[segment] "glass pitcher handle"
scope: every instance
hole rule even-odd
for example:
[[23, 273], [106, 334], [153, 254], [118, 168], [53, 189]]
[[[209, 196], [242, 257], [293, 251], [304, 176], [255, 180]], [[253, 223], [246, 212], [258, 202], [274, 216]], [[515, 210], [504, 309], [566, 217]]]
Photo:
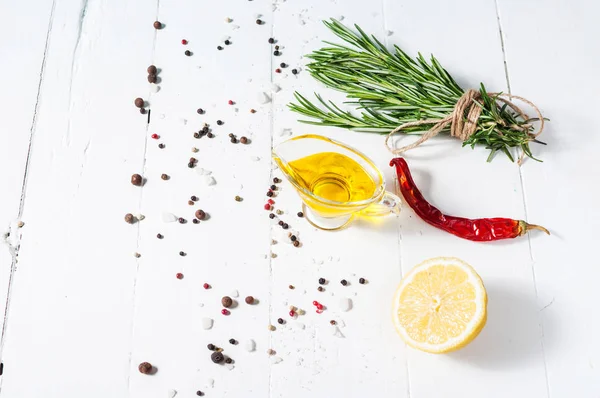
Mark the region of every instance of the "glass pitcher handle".
[[400, 208], [401, 198], [390, 192], [386, 192], [380, 202], [372, 204], [362, 211], [361, 214], [362, 215], [370, 217], [375, 216], [383, 216], [391, 214], [400, 214]]

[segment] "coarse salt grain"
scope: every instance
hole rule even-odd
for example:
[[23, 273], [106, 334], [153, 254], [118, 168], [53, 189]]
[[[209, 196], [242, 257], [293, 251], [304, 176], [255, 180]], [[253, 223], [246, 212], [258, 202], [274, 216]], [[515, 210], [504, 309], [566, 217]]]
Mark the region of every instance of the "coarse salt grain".
[[214, 379], [212, 378], [207, 378], [205, 382], [205, 388], [213, 388], [214, 386]]
[[341, 298], [339, 302], [339, 306], [340, 310], [345, 312], [349, 311], [352, 307], [352, 300], [349, 298]]
[[227, 362], [224, 366], [229, 370], [230, 370], [230, 371], [234, 369], [235, 366], [233, 364], [229, 364]]
[[260, 92], [257, 96], [257, 101], [261, 104], [266, 104], [270, 102], [271, 100], [269, 96], [264, 92]]
[[239, 293], [238, 290], [233, 290], [230, 294], [230, 296], [235, 298], [239, 297]]
[[162, 220], [167, 223], [174, 222], [178, 220], [178, 217], [172, 213], [164, 212], [162, 215]]
[[344, 338], [345, 337], [341, 332], [339, 328], [335, 325], [330, 325], [330, 330], [333, 336], [340, 338]]
[[210, 318], [205, 318], [202, 318], [202, 327], [204, 330], [208, 330], [212, 328], [213, 326], [214, 320]]
[[256, 344], [254, 340], [250, 339], [246, 341], [244, 345], [245, 349], [249, 352], [251, 352], [255, 351], [256, 347]]
[[153, 93], [158, 93], [156, 92], [160, 91], [160, 86], [155, 84], [150, 84], [150, 92]]
[[278, 364], [278, 363], [282, 362], [283, 359], [281, 357], [275, 356], [270, 358], [272, 359], [270, 360], [272, 364]]
[[168, 395], [167, 393], [168, 398], [173, 398], [177, 395], [177, 391], [173, 389], [169, 389], [171, 390], [168, 390]]
[[212, 173], [212, 171], [202, 168], [196, 168], [196, 173], [203, 176], [207, 175], [211, 175]]
[[279, 137], [288, 136], [292, 134], [292, 129], [290, 128], [282, 128], [279, 133]]
[[277, 92], [281, 91], [281, 87], [278, 85], [274, 83], [271, 86], [271, 91], [275, 92], [273, 93], [279, 93]]
[[210, 176], [204, 176], [204, 183], [208, 186], [212, 186], [216, 184], [216, 181], [214, 177]]
[[301, 330], [305, 329], [305, 324], [300, 322], [296, 322], [295, 324], [294, 322], [294, 326], [299, 329]]

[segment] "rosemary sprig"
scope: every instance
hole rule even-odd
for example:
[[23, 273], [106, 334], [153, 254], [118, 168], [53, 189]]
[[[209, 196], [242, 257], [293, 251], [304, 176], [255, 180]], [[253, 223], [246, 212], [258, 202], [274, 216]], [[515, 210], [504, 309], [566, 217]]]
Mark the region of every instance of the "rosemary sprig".
[[[327, 86], [346, 93], [349, 103], [361, 112], [357, 116], [316, 94], [317, 104], [312, 102], [299, 93], [295, 93], [297, 103], [289, 104], [290, 109], [312, 119], [300, 121], [310, 124], [340, 127], [358, 131], [387, 133], [404, 123], [427, 119], [441, 119], [451, 114], [456, 103], [464, 92], [433, 55], [428, 62], [420, 52], [414, 60], [397, 46], [390, 52], [376, 37], [367, 35], [359, 26], [355, 25], [356, 33], [335, 19], [324, 22], [330, 30], [350, 46], [325, 41], [329, 45], [307, 56], [313, 61], [306, 66], [312, 76]], [[488, 94], [482, 83], [480, 87], [481, 100], [475, 103], [483, 109], [474, 134], [463, 142], [463, 146], [485, 145], [490, 151], [489, 162], [497, 151], [505, 153], [513, 161], [509, 148], [520, 147], [524, 154], [534, 159], [528, 144], [535, 138], [531, 132], [533, 128], [529, 120], [524, 120], [505, 105], [497, 101], [496, 97]], [[432, 125], [420, 125], [401, 131], [407, 134], [420, 134], [428, 130]]]

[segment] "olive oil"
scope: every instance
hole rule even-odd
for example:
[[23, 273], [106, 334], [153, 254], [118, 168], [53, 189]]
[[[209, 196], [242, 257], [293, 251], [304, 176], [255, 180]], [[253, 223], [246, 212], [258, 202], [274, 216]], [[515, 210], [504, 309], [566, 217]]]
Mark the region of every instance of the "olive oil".
[[292, 161], [288, 163], [290, 173], [301, 186], [320, 198], [338, 202], [356, 202], [371, 199], [377, 189], [377, 185], [373, 179], [359, 163], [347, 156], [340, 153], [330, 152], [321, 152]]

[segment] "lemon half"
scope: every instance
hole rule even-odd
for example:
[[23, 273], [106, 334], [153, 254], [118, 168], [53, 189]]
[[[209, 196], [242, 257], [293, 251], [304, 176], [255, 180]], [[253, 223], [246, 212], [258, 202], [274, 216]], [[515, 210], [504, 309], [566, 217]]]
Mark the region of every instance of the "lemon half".
[[484, 327], [487, 319], [487, 294], [481, 278], [471, 266], [458, 258], [440, 257], [427, 260], [413, 268], [402, 280], [395, 294], [393, 304], [393, 321], [398, 332], [407, 344], [417, 349], [432, 353], [446, 353], [462, 348], [472, 341]]

